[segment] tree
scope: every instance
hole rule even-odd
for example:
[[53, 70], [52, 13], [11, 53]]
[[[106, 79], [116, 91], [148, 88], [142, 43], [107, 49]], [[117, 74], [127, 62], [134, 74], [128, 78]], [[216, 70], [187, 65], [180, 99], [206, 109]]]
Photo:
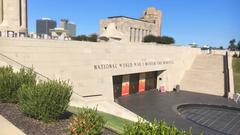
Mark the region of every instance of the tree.
[[80, 35], [76, 37], [72, 37], [72, 40], [83, 41], [87, 41], [88, 39], [89, 38], [85, 35]]
[[72, 37], [72, 40], [83, 41], [97, 42], [98, 36], [97, 34], [91, 34], [90, 36], [82, 35], [80, 35], [76, 37]]
[[238, 50], [240, 51], [240, 40], [237, 45]]
[[97, 42], [98, 36], [97, 34], [92, 34], [88, 37], [88, 41], [93, 42]]
[[224, 49], [223, 46], [220, 46], [219, 49], [222, 50]]
[[156, 36], [152, 35], [148, 35], [144, 37], [143, 42], [148, 43], [152, 42], [156, 42]]
[[230, 44], [228, 48], [230, 49], [228, 50], [235, 51], [237, 49], [237, 45], [236, 44], [235, 45], [236, 41], [237, 40], [233, 39], [229, 41], [229, 45]]
[[161, 37], [157, 37], [157, 43], [164, 44], [174, 44], [175, 42], [174, 38], [172, 37], [167, 36], [163, 36]]
[[157, 36], [157, 37], [153, 35], [147, 35], [149, 36], [145, 36], [143, 42], [149, 43], [150, 42], [155, 42], [159, 44], [174, 44], [175, 42], [174, 38], [166, 36], [162, 36], [161, 38], [161, 36]]

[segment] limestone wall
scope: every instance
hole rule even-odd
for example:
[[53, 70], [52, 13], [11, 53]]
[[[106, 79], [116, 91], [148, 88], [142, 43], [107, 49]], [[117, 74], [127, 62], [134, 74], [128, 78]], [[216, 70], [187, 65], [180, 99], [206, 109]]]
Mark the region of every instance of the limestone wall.
[[[168, 91], [171, 91], [175, 85], [179, 83], [183, 76], [185, 71], [189, 69], [196, 55], [200, 54], [200, 50], [188, 47], [169, 46], [150, 44], [138, 44], [116, 43], [91, 43], [87, 42], [65, 41], [22, 39], [12, 39], [0, 38], [0, 53], [5, 55], [26, 66], [31, 67], [33, 66], [36, 71], [52, 79], [70, 80], [73, 84], [75, 93], [81, 96], [100, 95], [99, 99], [104, 100], [113, 101], [113, 94], [112, 75], [119, 75], [152, 71], [166, 70], [166, 74], [164, 79], [166, 79]], [[2, 62], [5, 62], [2, 58]], [[74, 99], [77, 103], [77, 99]]]

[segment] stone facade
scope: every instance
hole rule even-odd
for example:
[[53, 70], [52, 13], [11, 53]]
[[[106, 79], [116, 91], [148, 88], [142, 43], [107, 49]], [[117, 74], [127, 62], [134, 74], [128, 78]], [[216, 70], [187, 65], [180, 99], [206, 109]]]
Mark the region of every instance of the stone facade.
[[[34, 70], [40, 74], [52, 79], [70, 80], [74, 90], [70, 105], [75, 106], [87, 106], [92, 107], [98, 105], [99, 110], [123, 117], [129, 119], [138, 117], [132, 117], [130, 112], [114, 102], [115, 90], [115, 77], [119, 77], [123, 79], [120, 83], [122, 90], [119, 91], [121, 95], [120, 96], [131, 94], [132, 84], [132, 76], [138, 74], [137, 85], [139, 81], [139, 92], [145, 91], [147, 86], [141, 85], [146, 83], [150, 80], [149, 72], [158, 72], [157, 76], [155, 76], [155, 88], [167, 91], [171, 91], [179, 84], [183, 77], [185, 72], [190, 68], [196, 56], [200, 54], [200, 49], [187, 47], [158, 45], [152, 44], [139, 43], [105, 42], [99, 43], [70, 41], [48, 40], [32, 39], [26, 38], [22, 39], [14, 38], [0, 38], [0, 62], [10, 65], [14, 68], [17, 69], [23, 65], [27, 67], [34, 67]], [[4, 55], [11, 59], [2, 56]]]
[[22, 37], [27, 35], [27, 0], [0, 0], [0, 36], [3, 37]]
[[122, 38], [123, 41], [132, 42], [142, 42], [144, 37], [151, 34], [151, 35], [160, 36], [161, 34], [162, 15], [161, 11], [153, 7], [150, 7], [144, 11], [144, 16], [139, 19], [132, 18], [124, 16], [116, 16], [110, 17], [107, 19], [100, 20], [100, 35], [104, 33], [106, 31], [109, 24], [114, 23], [118, 31], [123, 33], [124, 35]]

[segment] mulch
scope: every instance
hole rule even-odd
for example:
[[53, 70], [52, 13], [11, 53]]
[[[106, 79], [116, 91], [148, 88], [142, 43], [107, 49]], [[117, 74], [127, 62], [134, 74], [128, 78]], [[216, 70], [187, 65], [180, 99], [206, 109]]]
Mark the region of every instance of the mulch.
[[[25, 134], [30, 135], [64, 135], [68, 134], [66, 129], [68, 128], [69, 123], [69, 119], [72, 115], [72, 113], [68, 112], [62, 115], [58, 121], [54, 122], [48, 124], [43, 122], [26, 116], [21, 112], [16, 104], [4, 103], [0, 103], [0, 114], [17, 127], [22, 130]], [[103, 131], [102, 135], [118, 135], [112, 131], [108, 129], [104, 128]]]

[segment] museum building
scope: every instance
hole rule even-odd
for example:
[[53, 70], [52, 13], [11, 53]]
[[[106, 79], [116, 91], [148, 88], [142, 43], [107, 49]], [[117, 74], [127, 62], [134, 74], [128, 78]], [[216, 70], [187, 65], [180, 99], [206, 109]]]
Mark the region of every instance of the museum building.
[[188, 47], [169, 45], [149, 44], [141, 43], [143, 37], [150, 34], [159, 36], [161, 32], [161, 12], [152, 7], [147, 9], [141, 19], [135, 19], [121, 16], [115, 17], [111, 17], [107, 20], [101, 20], [101, 33], [109, 32], [109, 27], [122, 35], [121, 39], [128, 42], [101, 42], [95, 43], [87, 42], [69, 41], [47, 40], [24, 38], [4, 38], [7, 37], [18, 37], [27, 33], [27, 0], [0, 0], [0, 29], [1, 33], [0, 42], [0, 66], [11, 65], [16, 71], [22, 67], [29, 68], [34, 66], [34, 70], [38, 75], [38, 79], [52, 79], [69, 80], [73, 87], [73, 94], [71, 98], [70, 105], [80, 107], [84, 106], [93, 107], [98, 106], [99, 110], [130, 119], [137, 119], [136, 115], [114, 102], [118, 98], [132, 94], [140, 93], [151, 90], [171, 91], [179, 84], [185, 73], [191, 66], [196, 56], [200, 53], [200, 49]]
[[[115, 31], [117, 31], [123, 34], [120, 35], [121, 40], [125, 41], [126, 42], [142, 42], [144, 37], [148, 35], [160, 36], [161, 34], [162, 16], [162, 12], [153, 7], [149, 7], [144, 11], [143, 15], [144, 16], [139, 19], [123, 16], [116, 16], [108, 17], [108, 19], [104, 19], [100, 20], [100, 37], [101, 35], [105, 35], [104, 33], [110, 29], [108, 28], [110, 24], [114, 24], [115, 28], [114, 32]], [[116, 34], [109, 32], [112, 34], [109, 34], [110, 38]], [[112, 28], [110, 31], [113, 31]]]

